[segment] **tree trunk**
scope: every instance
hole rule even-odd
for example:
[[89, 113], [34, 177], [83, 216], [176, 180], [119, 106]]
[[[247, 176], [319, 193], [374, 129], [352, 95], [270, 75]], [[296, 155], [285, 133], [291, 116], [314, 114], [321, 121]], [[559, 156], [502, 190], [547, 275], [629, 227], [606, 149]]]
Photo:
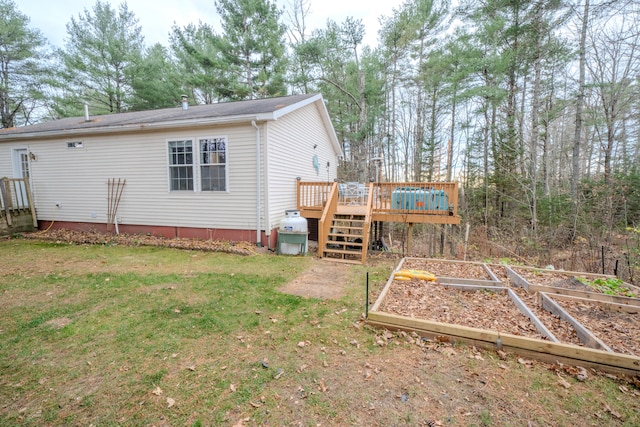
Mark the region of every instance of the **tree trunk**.
[[572, 238], [575, 238], [577, 232], [576, 228], [578, 211], [578, 185], [580, 178], [580, 153], [582, 122], [582, 114], [585, 90], [585, 67], [586, 53], [585, 49], [589, 14], [589, 0], [585, 0], [582, 23], [579, 45], [579, 70], [578, 93], [576, 101], [575, 128], [572, 155], [571, 197], [573, 206], [574, 226], [572, 233]]
[[532, 98], [531, 125], [530, 156], [530, 164], [529, 171], [531, 198], [530, 199], [531, 225], [531, 229], [535, 237], [537, 230], [537, 160], [538, 134], [538, 118], [540, 91], [542, 46], [541, 45], [542, 36], [541, 32], [542, 14], [542, 5], [538, 3], [536, 6], [536, 21], [537, 29], [535, 33], [536, 41], [536, 49], [534, 61], [534, 78]]

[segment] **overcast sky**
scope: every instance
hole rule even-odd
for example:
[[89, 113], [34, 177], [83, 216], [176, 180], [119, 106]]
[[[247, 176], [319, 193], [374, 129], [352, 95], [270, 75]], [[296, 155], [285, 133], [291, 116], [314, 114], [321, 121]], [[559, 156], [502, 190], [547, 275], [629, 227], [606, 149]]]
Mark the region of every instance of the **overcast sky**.
[[[138, 17], [147, 46], [157, 43], [168, 45], [168, 35], [174, 22], [183, 27], [190, 23], [197, 24], [199, 20], [211, 24], [217, 23], [218, 17], [213, 0], [127, 0], [128, 8]], [[372, 46], [377, 45], [378, 20], [379, 16], [391, 16], [393, 8], [399, 8], [404, 0], [310, 0], [311, 12], [308, 22], [310, 29], [324, 28], [328, 18], [340, 23], [349, 16], [362, 20], [366, 29], [365, 44]], [[95, 4], [95, 0], [16, 0], [17, 8], [30, 18], [30, 27], [40, 29], [51, 45], [62, 47], [66, 36], [66, 26], [72, 16], [76, 17], [86, 9], [91, 10]], [[279, 7], [289, 9], [291, 0], [277, 0]], [[115, 10], [124, 1], [118, 0], [107, 0]]]

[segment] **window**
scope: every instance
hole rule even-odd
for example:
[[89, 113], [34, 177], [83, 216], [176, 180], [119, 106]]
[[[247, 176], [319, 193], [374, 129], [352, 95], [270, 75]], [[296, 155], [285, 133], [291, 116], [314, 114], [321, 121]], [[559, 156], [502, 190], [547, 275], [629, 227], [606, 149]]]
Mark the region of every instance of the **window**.
[[194, 191], [193, 172], [193, 144], [191, 140], [184, 140], [180, 141], [169, 141], [169, 160], [170, 182], [170, 191]]
[[226, 191], [226, 138], [222, 137], [220, 138], [199, 139], [200, 157], [200, 169], [201, 191]]
[[30, 177], [29, 166], [29, 161], [28, 154], [25, 150], [20, 152], [20, 167], [22, 178], [28, 178]]
[[196, 146], [193, 140], [186, 139], [168, 142], [170, 191], [227, 191], [226, 178], [226, 154], [227, 144], [226, 137], [200, 138]]

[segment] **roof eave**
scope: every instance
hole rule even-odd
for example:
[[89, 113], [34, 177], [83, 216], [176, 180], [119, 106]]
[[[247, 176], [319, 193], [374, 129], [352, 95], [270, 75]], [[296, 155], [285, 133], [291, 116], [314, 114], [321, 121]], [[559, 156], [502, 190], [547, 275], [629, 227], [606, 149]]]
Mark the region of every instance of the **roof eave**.
[[275, 120], [273, 113], [265, 113], [261, 114], [255, 114], [235, 116], [220, 118], [207, 118], [160, 122], [154, 123], [139, 123], [128, 125], [122, 125], [99, 127], [82, 128], [62, 130], [56, 130], [37, 132], [30, 132], [7, 135], [0, 134], [0, 142], [13, 141], [31, 139], [40, 139], [52, 137], [76, 137], [88, 135], [130, 132], [149, 130], [176, 129], [196, 126], [219, 125], [250, 122], [254, 120], [257, 121], [266, 121]]

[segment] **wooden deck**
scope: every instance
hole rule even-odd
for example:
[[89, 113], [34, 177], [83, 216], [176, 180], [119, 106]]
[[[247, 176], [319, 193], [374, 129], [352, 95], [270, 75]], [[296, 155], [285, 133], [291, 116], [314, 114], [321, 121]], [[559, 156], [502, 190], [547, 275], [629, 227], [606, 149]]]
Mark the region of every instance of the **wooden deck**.
[[[408, 224], [410, 228], [415, 224], [421, 223], [442, 224], [460, 224], [460, 218], [457, 213], [458, 201], [458, 183], [371, 183], [367, 184], [327, 182], [307, 182], [297, 181], [297, 207], [303, 217], [318, 219], [318, 254], [321, 258], [329, 253], [336, 253], [336, 238], [341, 237], [335, 233], [336, 228], [342, 228], [347, 216], [351, 222], [357, 221], [362, 224], [356, 228], [363, 230], [356, 243], [353, 239], [344, 243], [342, 259], [346, 261], [347, 256], [360, 256], [360, 262], [365, 263], [371, 226], [375, 222], [396, 222]], [[357, 247], [359, 253], [353, 253]]]
[[307, 182], [297, 181], [297, 207], [305, 218], [321, 218], [326, 207], [331, 204], [331, 197], [337, 198], [336, 205], [341, 212], [348, 212], [359, 213], [361, 209], [365, 209], [371, 198], [371, 220], [385, 222], [448, 224], [460, 224], [458, 213], [458, 183], [371, 183], [365, 185], [362, 195], [355, 198], [349, 198], [341, 194], [338, 183], [316, 182]]

